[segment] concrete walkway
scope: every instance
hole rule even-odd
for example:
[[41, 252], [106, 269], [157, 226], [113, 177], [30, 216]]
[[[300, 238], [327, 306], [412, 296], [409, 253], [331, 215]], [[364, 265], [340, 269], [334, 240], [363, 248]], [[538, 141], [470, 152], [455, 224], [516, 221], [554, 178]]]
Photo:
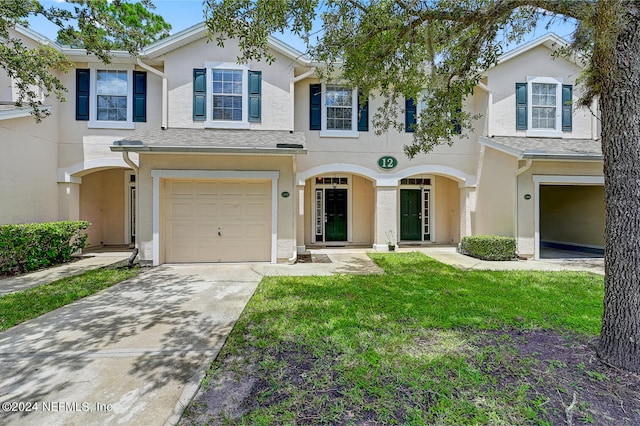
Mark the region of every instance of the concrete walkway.
[[[0, 424], [19, 425], [87, 425], [120, 424], [152, 425], [173, 424], [178, 421], [184, 408], [195, 394], [206, 371], [264, 275], [326, 275], [338, 273], [384, 273], [368, 258], [366, 249], [312, 250], [317, 259], [330, 263], [289, 264], [217, 264], [165, 265], [144, 271], [137, 277], [0, 333], [0, 406], [4, 413], [0, 414]], [[398, 251], [420, 251], [439, 260], [464, 269], [483, 269], [596, 270], [598, 266], [552, 261], [486, 262], [460, 255], [453, 247], [433, 246], [422, 248], [403, 248]], [[24, 281], [37, 284], [65, 273], [46, 271]], [[81, 261], [68, 265], [67, 274], [89, 265]], [[104, 255], [102, 264], [111, 262]], [[96, 255], [92, 262], [101, 262]]]
[[131, 251], [121, 250], [116, 251], [94, 252], [88, 253], [79, 259], [73, 261], [62, 265], [13, 277], [0, 278], [0, 295], [16, 292], [40, 285], [50, 283], [59, 279], [80, 274], [86, 271], [113, 264], [122, 261], [127, 260], [131, 254]]
[[598, 274], [604, 275], [604, 258], [600, 257], [555, 258], [536, 260], [500, 261], [485, 261], [460, 254], [454, 246], [435, 246], [399, 248], [398, 251], [403, 252], [418, 251], [439, 261], [456, 267], [465, 270], [528, 270], [551, 271], [565, 271], [569, 270], [576, 271], [592, 272]]

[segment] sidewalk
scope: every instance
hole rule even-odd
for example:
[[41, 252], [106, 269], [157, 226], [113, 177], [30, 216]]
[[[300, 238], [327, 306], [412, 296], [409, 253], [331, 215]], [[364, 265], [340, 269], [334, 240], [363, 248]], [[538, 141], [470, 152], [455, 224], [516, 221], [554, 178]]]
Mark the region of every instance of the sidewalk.
[[81, 259], [58, 266], [13, 277], [0, 278], [0, 296], [6, 294], [24, 290], [33, 287], [50, 283], [59, 279], [83, 273], [90, 270], [113, 264], [120, 261], [127, 260], [131, 254], [131, 251], [123, 249], [118, 251], [98, 252], [89, 252], [83, 255]]
[[502, 261], [485, 261], [461, 254], [456, 251], [456, 247], [452, 246], [431, 246], [429, 247], [410, 247], [396, 249], [400, 252], [405, 252], [418, 251], [443, 263], [448, 264], [463, 270], [527, 270], [550, 271], [584, 271], [604, 275], [604, 259], [600, 257], [563, 258], [534, 260]]

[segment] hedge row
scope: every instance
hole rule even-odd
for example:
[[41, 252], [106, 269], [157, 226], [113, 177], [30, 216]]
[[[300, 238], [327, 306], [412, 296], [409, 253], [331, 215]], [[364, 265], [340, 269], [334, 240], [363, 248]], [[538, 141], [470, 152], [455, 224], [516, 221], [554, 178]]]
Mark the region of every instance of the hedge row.
[[62, 222], [53, 222], [11, 225], [0, 225], [0, 274], [13, 274], [31, 271], [68, 261], [71, 259], [72, 254], [85, 247], [87, 236], [83, 231], [91, 224], [85, 221], [64, 221]]
[[460, 253], [484, 260], [499, 261], [516, 259], [516, 241], [514, 237], [494, 236], [491, 235], [487, 236], [473, 236], [463, 237], [460, 244]]

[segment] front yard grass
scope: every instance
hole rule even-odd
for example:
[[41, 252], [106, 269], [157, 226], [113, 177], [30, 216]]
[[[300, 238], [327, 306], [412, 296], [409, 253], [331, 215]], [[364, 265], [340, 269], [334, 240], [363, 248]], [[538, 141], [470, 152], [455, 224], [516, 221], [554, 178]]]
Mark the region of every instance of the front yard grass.
[[93, 270], [74, 276], [61, 279], [54, 282], [25, 290], [0, 296], [0, 331], [5, 330], [27, 320], [32, 319], [63, 306], [107, 288], [128, 278], [138, 275], [139, 267], [130, 269], [125, 267], [108, 266]]
[[603, 277], [589, 273], [461, 271], [417, 253], [399, 254], [371, 254], [372, 259], [386, 271], [386, 275], [314, 277], [268, 277], [263, 280], [207, 374], [199, 394], [185, 410], [180, 424], [510, 424], [640, 424], [640, 386], [637, 376], [625, 374], [600, 364], [594, 356], [594, 340], [599, 333], [602, 311]]

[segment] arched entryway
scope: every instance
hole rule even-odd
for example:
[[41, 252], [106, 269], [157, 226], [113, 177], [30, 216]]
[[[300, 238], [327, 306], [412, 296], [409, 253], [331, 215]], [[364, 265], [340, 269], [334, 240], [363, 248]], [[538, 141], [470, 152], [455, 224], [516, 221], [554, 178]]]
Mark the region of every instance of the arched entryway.
[[315, 245], [338, 246], [346, 245], [369, 246], [373, 245], [374, 235], [375, 189], [373, 180], [358, 174], [337, 171], [324, 173], [313, 176], [305, 181], [304, 198], [305, 245]]
[[79, 190], [79, 218], [93, 223], [88, 229], [87, 247], [121, 245], [135, 243], [136, 228], [135, 227], [136, 199], [135, 175], [130, 169], [114, 168], [94, 172], [84, 175]]
[[[127, 245], [135, 243], [136, 233], [136, 174], [124, 161], [117, 159], [103, 159], [80, 163], [65, 169], [58, 170], [60, 184], [64, 184], [70, 187], [62, 193], [68, 198], [66, 202], [68, 219], [76, 219], [89, 221], [92, 225], [88, 228], [87, 248]], [[76, 196], [68, 196], [75, 192]]]
[[458, 182], [446, 176], [424, 173], [411, 175], [398, 180], [398, 211], [397, 240], [399, 244], [439, 243], [444, 244], [455, 244], [459, 242], [460, 236], [460, 191], [458, 187]]

